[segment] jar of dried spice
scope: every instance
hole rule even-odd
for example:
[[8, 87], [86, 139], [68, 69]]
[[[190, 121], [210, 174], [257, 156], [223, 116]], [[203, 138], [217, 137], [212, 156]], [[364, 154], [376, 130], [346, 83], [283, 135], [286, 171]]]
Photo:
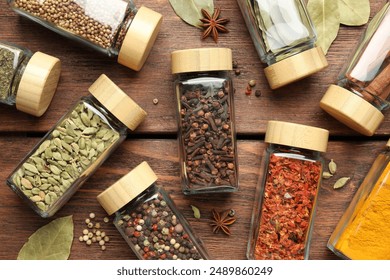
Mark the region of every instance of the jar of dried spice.
[[331, 236], [328, 242], [328, 248], [341, 257], [345, 259], [374, 260], [390, 260], [390, 226], [390, 210], [389, 206], [390, 196], [390, 140], [386, 143], [387, 149], [378, 155], [369, 171]]
[[109, 156], [127, 136], [129, 130], [134, 130], [146, 117], [144, 110], [140, 107], [106, 76], [102, 74], [91, 86], [88, 91], [93, 95], [84, 97], [72, 107], [28, 154], [17, 167], [7, 180], [8, 185], [36, 212], [42, 217], [49, 217], [56, 213]]
[[390, 82], [390, 5], [388, 2], [377, 15], [371, 21], [362, 37], [361, 41], [346, 66], [339, 75], [337, 85], [331, 85], [323, 97], [320, 102], [320, 107], [341, 122], [358, 132], [367, 136], [373, 135], [384, 119], [384, 115], [380, 111], [389, 108]]
[[157, 176], [146, 162], [143, 162], [99, 195], [97, 198], [99, 202], [109, 215], [115, 214], [114, 224], [135, 254], [139, 259], [150, 260], [193, 260], [208, 259], [208, 254], [202, 243], [193, 232], [190, 226], [182, 214], [179, 212], [174, 203], [163, 187], [156, 185]]
[[307, 11], [303, 0], [237, 0], [253, 42], [258, 53], [262, 61], [269, 65], [265, 70], [265, 75], [272, 89], [276, 89], [311, 75], [325, 68], [328, 64], [321, 47], [315, 47], [316, 37], [316, 32]]
[[60, 75], [61, 69], [61, 63], [59, 59], [41, 52], [37, 52], [33, 54], [30, 50], [10, 43], [0, 41], [0, 102], [9, 105], [16, 105], [17, 110], [39, 117], [45, 113], [51, 102], [56, 90]]
[[232, 68], [232, 53], [230, 49], [224, 48], [201, 48], [176, 51], [172, 53], [172, 73], [176, 75], [175, 86], [178, 110], [178, 115], [180, 163], [183, 192], [187, 194], [215, 192], [232, 192], [238, 190], [238, 172], [237, 155], [234, 120], [233, 87], [229, 72]]
[[265, 138], [265, 142], [268, 143], [262, 163], [260, 180], [256, 190], [255, 202], [252, 215], [250, 234], [247, 249], [247, 259], [276, 259], [295, 260], [308, 259], [312, 227], [314, 219], [317, 197], [320, 186], [323, 164], [321, 153], [326, 152], [329, 132], [320, 128], [285, 122], [269, 121], [267, 127]]
[[159, 31], [162, 20], [162, 15], [145, 7], [137, 9], [132, 0], [7, 0], [12, 9], [19, 14], [28, 18], [64, 36], [83, 43], [111, 57], [117, 57], [119, 63], [136, 71], [140, 70], [145, 62], [151, 50]]

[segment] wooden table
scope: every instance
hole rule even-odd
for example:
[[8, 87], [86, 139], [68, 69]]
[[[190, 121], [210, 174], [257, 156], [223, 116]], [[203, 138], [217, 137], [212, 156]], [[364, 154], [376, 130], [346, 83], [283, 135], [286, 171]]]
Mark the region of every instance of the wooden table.
[[[1, 242], [0, 259], [15, 259], [20, 249], [32, 233], [55, 218], [73, 215], [75, 230], [70, 259], [134, 259], [135, 256], [112, 224], [103, 224], [104, 229], [111, 238], [106, 251], [101, 251], [98, 245], [89, 247], [77, 240], [85, 226], [84, 221], [90, 212], [94, 212], [101, 220], [106, 214], [95, 199], [98, 194], [145, 159], [159, 176], [159, 183], [166, 188], [205, 245], [214, 259], [245, 259], [253, 199], [258, 178], [260, 162], [265, 148], [264, 137], [267, 121], [272, 120], [288, 121], [330, 129], [330, 138], [326, 160], [334, 159], [338, 165], [337, 175], [352, 177], [350, 183], [338, 190], [332, 189], [335, 179], [324, 180], [320, 191], [310, 252], [310, 259], [334, 259], [338, 258], [325, 246], [329, 237], [378, 153], [382, 150], [389, 137], [390, 119], [386, 119], [373, 137], [364, 137], [338, 122], [319, 108], [319, 101], [330, 84], [334, 83], [339, 72], [362, 34], [364, 27], [341, 27], [338, 37], [327, 54], [329, 65], [327, 69], [299, 82], [271, 92], [264, 76], [263, 69], [235, 0], [215, 0], [215, 5], [222, 7], [222, 15], [232, 20], [227, 26], [231, 33], [221, 35], [217, 45], [211, 38], [201, 41], [201, 31], [184, 23], [173, 11], [168, 0], [135, 1], [161, 13], [164, 17], [162, 28], [149, 58], [141, 72], [134, 72], [87, 48], [79, 45], [19, 16], [9, 9], [5, 1], [0, 1], [0, 39], [22, 45], [34, 51], [41, 51], [56, 56], [62, 60], [63, 70], [57, 92], [48, 111], [39, 119], [20, 112], [11, 106], [1, 105], [0, 116], [0, 185], [0, 238]], [[147, 111], [148, 117], [141, 125], [114, 153], [52, 219], [42, 219], [17, 197], [5, 183], [7, 177], [31, 148], [79, 98], [88, 94], [87, 88], [104, 72], [142, 107]], [[170, 53], [175, 50], [198, 47], [218, 47], [230, 47], [241, 73], [238, 77], [232, 73], [235, 90], [236, 123], [238, 143], [240, 188], [238, 193], [190, 196], [183, 195], [180, 185], [176, 134], [177, 130], [175, 101], [170, 70]], [[219, 211], [231, 208], [236, 210], [238, 220], [231, 228], [233, 234], [229, 237], [222, 234], [213, 234], [209, 224], [213, 207]], [[261, 97], [244, 95], [246, 84], [253, 79], [257, 81], [256, 89], [261, 89]], [[386, 1], [382, 0], [371, 0], [371, 18]], [[196, 205], [201, 211], [201, 219], [194, 219], [190, 205]], [[157, 105], [152, 104], [155, 97], [160, 101]]]

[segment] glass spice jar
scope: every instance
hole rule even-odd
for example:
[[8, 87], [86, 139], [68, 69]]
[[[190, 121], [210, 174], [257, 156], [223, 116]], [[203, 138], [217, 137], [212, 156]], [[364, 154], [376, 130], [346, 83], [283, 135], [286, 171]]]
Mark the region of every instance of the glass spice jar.
[[251, 221], [250, 235], [247, 248], [247, 259], [276, 259], [295, 260], [308, 259], [312, 228], [317, 200], [317, 195], [320, 187], [323, 164], [321, 153], [326, 151], [329, 132], [320, 128], [285, 122], [269, 121], [267, 127], [265, 138], [265, 142], [268, 143], [262, 162], [261, 171], [255, 197], [255, 201]]
[[163, 187], [159, 186], [155, 183], [158, 178], [147, 162], [143, 162], [99, 195], [97, 198], [99, 202], [109, 215], [115, 214], [114, 224], [135, 254], [139, 259], [148, 260], [192, 260], [209, 259], [208, 254], [201, 241], [193, 232], [185, 217], [179, 212], [174, 203]]
[[264, 70], [271, 89], [276, 89], [311, 75], [327, 67], [328, 64], [321, 47], [315, 47], [315, 43], [317, 38], [315, 30], [305, 6], [304, 1], [300, 0], [237, 0], [253, 42], [262, 62], [268, 65]]
[[339, 75], [337, 85], [331, 85], [323, 97], [320, 102], [320, 107], [335, 118], [349, 127], [362, 134], [368, 136], [372, 136], [385, 118], [381, 111], [385, 109], [389, 108], [390, 82], [390, 5], [388, 2], [382, 9], [371, 21], [361, 39], [360, 43], [347, 64]]
[[38, 117], [42, 116], [48, 108], [55, 93], [59, 79], [61, 70], [61, 63], [59, 59], [41, 52], [37, 52], [33, 54], [30, 50], [10, 43], [0, 41], [0, 103], [11, 105], [15, 105], [18, 110]]
[[368, 173], [359, 188], [349, 206], [345, 212], [331, 236], [327, 245], [329, 249], [339, 256], [345, 259], [374, 260], [390, 260], [390, 230], [389, 226], [390, 222], [390, 210], [389, 206], [390, 196], [390, 140], [386, 143], [387, 149], [378, 155]]
[[177, 99], [179, 152], [183, 193], [188, 194], [218, 192], [233, 192], [238, 190], [238, 170], [236, 140], [234, 121], [233, 85], [228, 71], [232, 69], [232, 53], [230, 49], [224, 48], [201, 48], [176, 51], [172, 52], [172, 73], [176, 75], [175, 90]]
[[28, 18], [64, 36], [83, 43], [88, 46], [111, 57], [118, 57], [118, 62], [123, 65], [137, 71], [141, 69], [145, 62], [151, 50], [159, 31], [162, 20], [162, 15], [142, 6], [138, 11], [132, 0], [7, 0], [12, 9], [19, 14]]
[[103, 74], [90, 86], [89, 91], [92, 95], [81, 98], [57, 123], [29, 153], [16, 168], [7, 180], [8, 185], [37, 213], [44, 218], [54, 215], [109, 156], [127, 136], [129, 129], [133, 131], [146, 118], [146, 112], [140, 107], [106, 76]]

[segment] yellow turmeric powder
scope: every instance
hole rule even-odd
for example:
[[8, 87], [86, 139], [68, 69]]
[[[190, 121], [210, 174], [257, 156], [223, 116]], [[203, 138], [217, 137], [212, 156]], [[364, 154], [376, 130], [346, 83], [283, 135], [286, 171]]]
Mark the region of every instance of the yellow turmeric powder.
[[[379, 177], [366, 199], [362, 199], [357, 203], [349, 223], [346, 226], [334, 246], [335, 249], [350, 259], [356, 259], [365, 260], [372, 259], [379, 260], [390, 260], [390, 162], [388, 162], [385, 168]], [[364, 181], [361, 187], [364, 187]]]

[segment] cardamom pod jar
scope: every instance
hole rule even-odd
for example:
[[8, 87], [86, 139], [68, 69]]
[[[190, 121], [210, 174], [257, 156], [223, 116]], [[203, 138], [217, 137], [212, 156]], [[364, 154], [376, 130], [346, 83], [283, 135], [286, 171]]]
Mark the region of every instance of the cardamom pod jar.
[[148, 260], [193, 260], [208, 259], [208, 254], [201, 241], [193, 232], [188, 222], [178, 210], [174, 203], [164, 188], [156, 184], [157, 177], [147, 162], [143, 162], [100, 194], [97, 198], [99, 202], [109, 215], [115, 214], [114, 224], [135, 254], [139, 259]]
[[82, 98], [72, 107], [28, 154], [16, 168], [7, 180], [8, 185], [37, 213], [42, 217], [50, 217], [58, 211], [121, 143], [126, 137], [129, 131], [133, 131], [146, 117], [144, 110], [140, 107], [106, 76], [102, 74], [89, 88], [90, 95]]
[[324, 165], [321, 153], [326, 152], [329, 132], [324, 129], [292, 123], [276, 121], [269, 121], [266, 130], [265, 141], [267, 145], [262, 162], [258, 184], [255, 195], [255, 200], [251, 220], [250, 234], [247, 249], [247, 259], [273, 260], [277, 259], [290, 260], [297, 260], [308, 259], [312, 228], [314, 220], [317, 198], [321, 182], [323, 166]]
[[302, 0], [237, 0], [247, 27], [251, 36], [253, 42], [262, 62], [268, 65], [264, 70], [271, 89], [276, 89], [311, 75], [327, 67], [328, 64], [321, 48], [314, 45], [317, 39], [315, 29], [307, 12], [305, 4]]
[[338, 78], [337, 85], [331, 85], [323, 97], [320, 102], [320, 107], [332, 116], [349, 127], [362, 134], [368, 136], [372, 136], [385, 118], [381, 111], [385, 109], [389, 108], [390, 82], [390, 6], [388, 2], [382, 9], [371, 21], [361, 39], [360, 43], [347, 64], [341, 72]]
[[139, 9], [136, 8], [132, 0], [43, 0], [7, 0], [10, 6], [15, 12], [32, 20], [64, 36], [80, 42], [111, 57], [117, 57], [119, 63], [134, 70], [139, 71], [144, 64], [152, 48], [158, 34], [162, 20], [162, 15], [143, 6]]
[[200, 48], [175, 51], [172, 54], [172, 73], [176, 75], [174, 84], [177, 101], [179, 150], [182, 186], [184, 194], [219, 192], [233, 192], [238, 190], [238, 169], [235, 126], [234, 122], [233, 85], [229, 72], [232, 68], [232, 53], [230, 49], [224, 48]]
[[33, 54], [30, 50], [7, 42], [0, 41], [0, 103], [6, 104], [11, 106], [15, 105], [18, 110], [38, 117], [42, 116], [48, 108], [55, 93], [59, 79], [61, 70], [61, 63], [59, 59], [41, 52], [37, 52]]
[[345, 259], [368, 260], [390, 260], [390, 249], [390, 230], [389, 226], [390, 220], [390, 211], [389, 207], [390, 193], [390, 140], [386, 143], [387, 149], [378, 155], [351, 202], [333, 232], [328, 242], [327, 247], [337, 255]]

